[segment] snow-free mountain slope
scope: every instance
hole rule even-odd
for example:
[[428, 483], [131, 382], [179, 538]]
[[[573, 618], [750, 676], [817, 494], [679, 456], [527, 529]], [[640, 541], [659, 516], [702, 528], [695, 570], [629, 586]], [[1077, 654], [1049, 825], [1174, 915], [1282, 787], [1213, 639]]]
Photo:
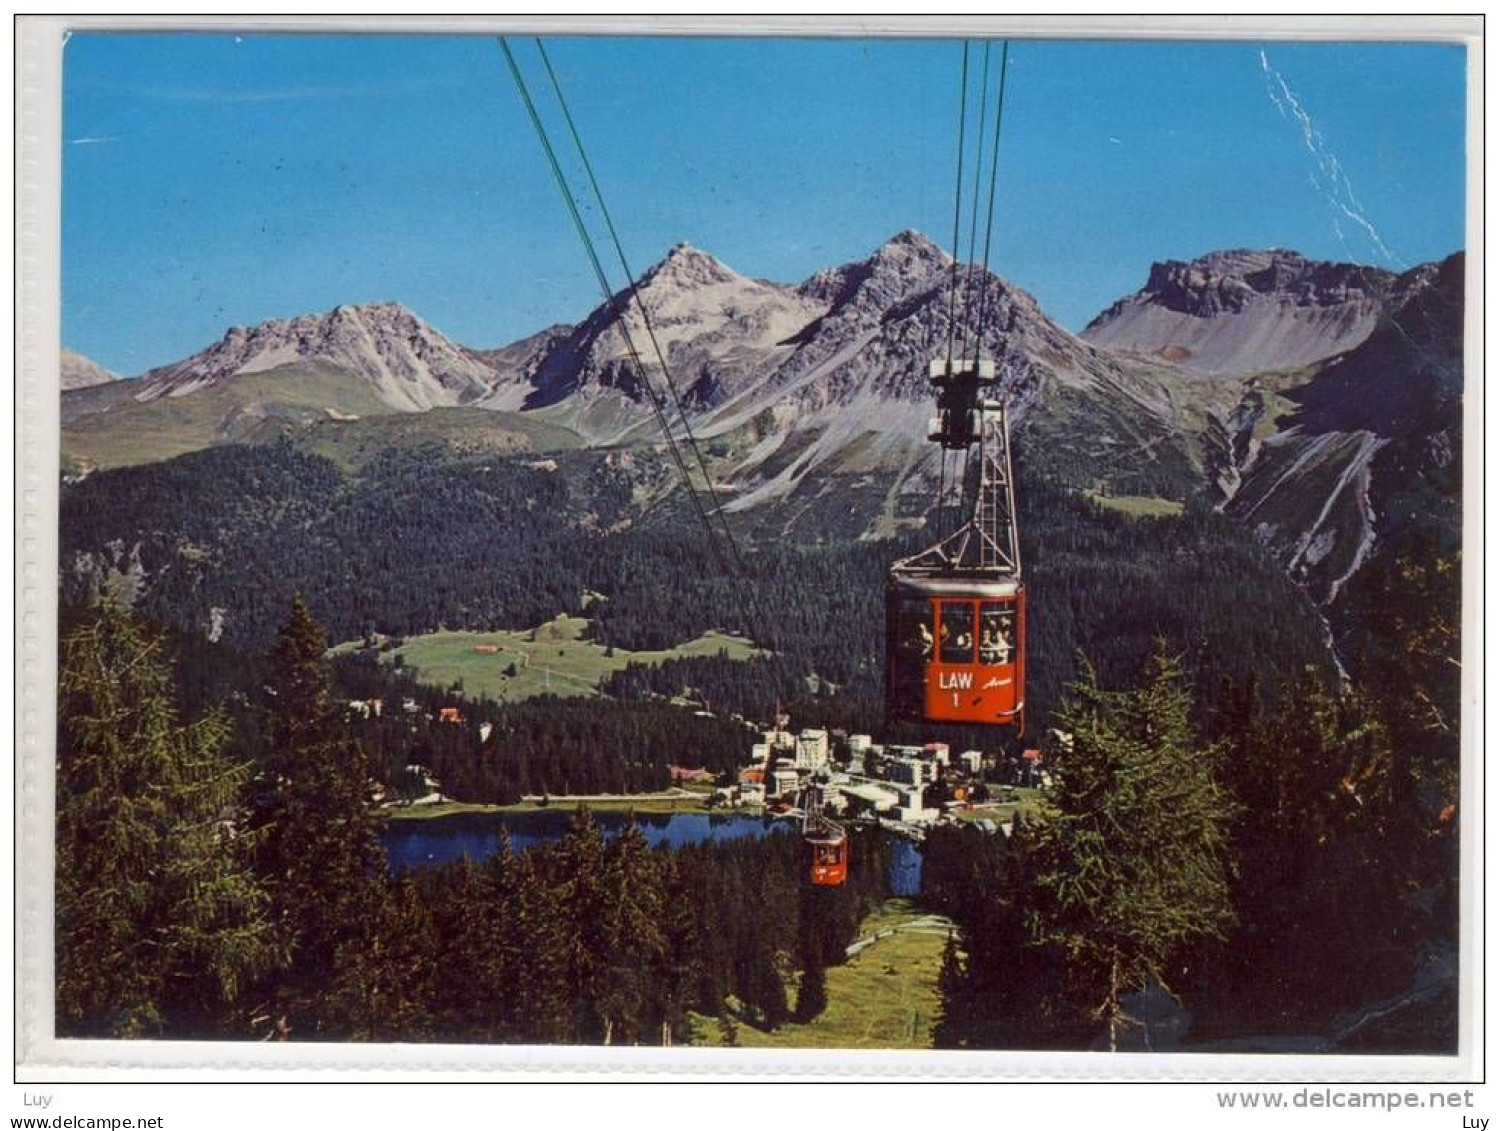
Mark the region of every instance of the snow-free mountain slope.
[[310, 314], [288, 320], [273, 319], [251, 327], [233, 327], [218, 343], [185, 360], [152, 370], [142, 377], [134, 395], [141, 401], [184, 396], [239, 376], [313, 362], [341, 369], [366, 381], [377, 399], [393, 411], [418, 411], [474, 401], [488, 395], [496, 379], [495, 371], [398, 303], [372, 303], [359, 306], [342, 305], [325, 314]]
[[[379, 304], [234, 329], [210, 349], [142, 378], [64, 394], [65, 445], [86, 467], [148, 461], [206, 445], [307, 430], [363, 438], [382, 450], [408, 442], [504, 448], [510, 436], [487, 436], [479, 416], [458, 427], [341, 428], [351, 418], [452, 406], [519, 411], [588, 445], [630, 448], [661, 443], [653, 397], [682, 433], [651, 339], [664, 355], [721, 499], [747, 525], [785, 537], [879, 536], [924, 523], [943, 473], [939, 454], [926, 440], [933, 404], [927, 366], [934, 357], [979, 353], [995, 361], [1025, 472], [1073, 490], [1185, 500], [1201, 493], [1243, 522], [1321, 599], [1330, 601], [1368, 553], [1389, 495], [1381, 469], [1416, 459], [1414, 442], [1439, 455], [1457, 442], [1461, 260], [1396, 274], [1354, 265], [1315, 262], [1287, 251], [1225, 251], [1153, 268], [1147, 288], [1116, 303], [1079, 337], [1051, 320], [1032, 296], [999, 276], [959, 264], [919, 232], [907, 229], [860, 258], [791, 285], [749, 278], [704, 251], [680, 243], [640, 278], [636, 296], [624, 291], [573, 326], [556, 325], [495, 351], [459, 346], [399, 306]], [[676, 483], [670, 476], [641, 489], [654, 500]], [[636, 368], [625, 330], [646, 367]]]
[[466, 353], [494, 373], [492, 390], [481, 403], [484, 407], [507, 411], [518, 410], [532, 389], [532, 381], [539, 366], [555, 343], [571, 334], [574, 327], [568, 324], [557, 324], [502, 347], [491, 349], [473, 349], [464, 347]]
[[743, 277], [712, 256], [681, 243], [642, 277], [633, 296], [626, 289], [598, 308], [570, 334], [552, 342], [537, 368], [525, 408], [550, 410], [560, 420], [601, 441], [627, 428], [650, 407], [630, 353], [633, 344], [659, 390], [664, 390], [656, 350], [662, 351], [683, 401], [697, 409], [719, 403], [770, 372], [795, 350], [794, 337], [828, 309], [825, 303], [792, 287]]
[[1188, 262], [1168, 261], [1153, 264], [1145, 288], [1113, 304], [1090, 323], [1080, 336], [1098, 346], [1150, 356], [1200, 373], [1229, 374], [1302, 366], [1346, 351], [1366, 339], [1398, 290], [1400, 280], [1389, 271], [1359, 265], [1308, 260], [1295, 252], [1279, 250], [1220, 250]]
[[[74, 472], [151, 463], [220, 444], [249, 441], [266, 435], [266, 428], [300, 430], [325, 420], [350, 420], [390, 412], [370, 383], [343, 369], [316, 360], [279, 368], [241, 374], [202, 386], [190, 394], [141, 400], [124, 395], [92, 406], [92, 411], [69, 415], [69, 401], [96, 392], [95, 388], [65, 395], [62, 445], [65, 462]], [[122, 382], [106, 388], [112, 391], [135, 383]]]
[[60, 355], [60, 382], [62, 391], [70, 391], [87, 388], [120, 380], [120, 375], [101, 366], [90, 359], [63, 346]]
[[[1016, 429], [1032, 460], [1079, 483], [1094, 475], [1171, 479], [1181, 490], [1192, 475], [1193, 446], [1177, 434], [1181, 409], [1168, 388], [1175, 378], [1129, 358], [1118, 358], [1076, 338], [1046, 316], [1033, 297], [994, 274], [958, 267], [924, 236], [904, 231], [861, 261], [820, 273], [802, 285], [803, 292], [829, 304], [828, 312], [799, 334], [795, 351], [760, 383], [704, 415], [697, 428], [703, 437], [730, 436], [751, 428], [755, 442], [727, 473], [739, 491], [732, 508], [746, 510], [784, 499], [809, 527], [837, 508], [842, 527], [862, 513], [867, 533], [890, 530], [919, 517], [929, 503], [941, 463], [925, 436], [933, 405], [927, 365], [935, 357], [979, 353], [996, 361], [1001, 379], [993, 394], [1008, 400]], [[863, 502], [851, 502], [848, 492], [863, 492]]]
[[[1251, 526], [1284, 566], [1324, 604], [1334, 603], [1353, 574], [1394, 535], [1413, 524], [1455, 535], [1459, 526], [1458, 469], [1462, 414], [1463, 255], [1455, 255], [1439, 264], [1424, 265], [1401, 276], [1395, 292], [1404, 299], [1356, 348], [1320, 367], [1307, 382], [1279, 393], [1282, 415], [1267, 435], [1260, 415], [1244, 410], [1262, 391], [1248, 390], [1237, 422], [1241, 459], [1231, 470], [1237, 484], [1226, 494], [1225, 511]], [[1261, 431], [1263, 439], [1244, 441], [1245, 429]]]

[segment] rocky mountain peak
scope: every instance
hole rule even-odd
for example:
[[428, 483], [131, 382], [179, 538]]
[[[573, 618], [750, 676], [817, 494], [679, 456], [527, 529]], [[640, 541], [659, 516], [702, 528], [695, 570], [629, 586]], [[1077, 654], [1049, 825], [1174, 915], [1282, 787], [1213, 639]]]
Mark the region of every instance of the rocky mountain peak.
[[404, 316], [415, 318], [408, 310], [399, 304], [391, 301], [374, 301], [361, 304], [340, 304], [330, 312], [332, 317], [346, 319], [386, 318]]
[[496, 377], [493, 370], [398, 303], [383, 301], [355, 305], [343, 304], [327, 312], [232, 327], [218, 343], [183, 361], [153, 370], [144, 377], [136, 399], [145, 401], [164, 396], [180, 396], [237, 376], [317, 362], [343, 369], [370, 382], [380, 399], [396, 410], [419, 410], [464, 402], [487, 394]]
[[915, 290], [936, 284], [940, 272], [951, 267], [952, 260], [940, 247], [923, 234], [913, 229], [905, 229], [883, 243], [864, 259], [818, 272], [802, 284], [799, 289], [805, 295], [827, 303], [836, 309], [855, 301], [870, 307], [885, 305]]
[[1395, 274], [1365, 265], [1312, 260], [1288, 249], [1230, 249], [1212, 252], [1191, 260], [1167, 260], [1153, 264], [1143, 289], [1114, 303], [1090, 323], [1080, 336], [1098, 346], [1142, 354], [1208, 374], [1299, 367], [1346, 351], [1368, 337], [1398, 288]]
[[715, 257], [684, 241], [673, 246], [664, 258], [642, 276], [642, 287], [666, 285], [682, 288], [689, 288], [736, 282], [743, 278]]
[[1319, 306], [1363, 299], [1379, 299], [1388, 293], [1395, 276], [1383, 269], [1353, 264], [1309, 260], [1297, 252], [1280, 249], [1256, 250], [1236, 249], [1213, 252], [1190, 261], [1169, 261], [1153, 263], [1145, 289], [1136, 296], [1147, 295], [1165, 308], [1206, 318], [1226, 310], [1240, 310], [1258, 301], [1307, 306]]
[[63, 346], [60, 355], [60, 375], [61, 387], [64, 391], [90, 387], [115, 381], [120, 379], [119, 375], [99, 365], [90, 359]]
[[679, 243], [641, 277], [635, 296], [626, 289], [596, 309], [570, 333], [549, 343], [539, 358], [522, 406], [534, 409], [569, 399], [577, 413], [567, 423], [590, 437], [613, 436], [632, 421], [646, 403], [648, 379], [643, 381], [634, 364], [636, 352], [643, 352], [648, 369], [659, 368], [654, 350], [659, 346], [685, 399], [703, 405], [727, 397], [763, 375], [766, 364], [790, 351], [789, 340], [826, 312], [826, 305], [794, 288], [741, 275], [712, 255], [686, 243]]
[[877, 261], [917, 260], [940, 266], [950, 266], [951, 258], [946, 251], [924, 234], [914, 229], [904, 229], [889, 239], [877, 249], [872, 258]]

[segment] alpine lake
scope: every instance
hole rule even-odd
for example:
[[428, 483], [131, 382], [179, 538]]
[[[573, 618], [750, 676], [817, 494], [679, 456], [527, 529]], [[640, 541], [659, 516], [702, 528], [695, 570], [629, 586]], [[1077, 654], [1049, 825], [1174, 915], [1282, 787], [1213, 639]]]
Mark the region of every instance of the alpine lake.
[[[477, 862], [499, 853], [507, 833], [512, 849], [518, 852], [562, 839], [573, 817], [572, 809], [554, 809], [460, 812], [416, 820], [390, 820], [381, 837], [392, 871], [398, 874], [414, 868], [435, 867], [466, 857]], [[690, 812], [633, 815], [613, 810], [594, 810], [591, 815], [606, 837], [612, 837], [633, 821], [651, 846], [681, 847], [706, 841], [724, 841], [774, 835], [795, 835], [800, 825], [796, 821], [749, 814], [717, 814]], [[907, 838], [886, 833], [890, 853], [889, 882], [892, 896], [910, 898], [920, 893], [922, 860], [919, 846]]]

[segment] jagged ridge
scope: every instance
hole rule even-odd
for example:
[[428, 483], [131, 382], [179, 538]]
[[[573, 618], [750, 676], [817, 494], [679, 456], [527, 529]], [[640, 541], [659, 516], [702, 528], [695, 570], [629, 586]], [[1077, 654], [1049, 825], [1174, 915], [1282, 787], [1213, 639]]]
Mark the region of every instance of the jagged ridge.
[[1290, 250], [1241, 250], [1218, 251], [1190, 261], [1167, 261], [1154, 264], [1143, 289], [1113, 304], [1090, 323], [1080, 336], [1097, 345], [1147, 355], [1203, 373], [1242, 373], [1307, 365], [1352, 348], [1367, 337], [1392, 302], [1398, 302], [1399, 280], [1393, 273], [1372, 267], [1310, 260]]
[[397, 303], [381, 302], [356, 306], [342, 305], [325, 314], [310, 314], [287, 320], [273, 319], [249, 328], [235, 326], [221, 341], [184, 361], [152, 370], [143, 376], [134, 396], [141, 401], [184, 396], [242, 374], [257, 373], [310, 362], [322, 362], [339, 367], [368, 381], [381, 401], [394, 411], [417, 411], [469, 402], [487, 395], [496, 381], [496, 371]]

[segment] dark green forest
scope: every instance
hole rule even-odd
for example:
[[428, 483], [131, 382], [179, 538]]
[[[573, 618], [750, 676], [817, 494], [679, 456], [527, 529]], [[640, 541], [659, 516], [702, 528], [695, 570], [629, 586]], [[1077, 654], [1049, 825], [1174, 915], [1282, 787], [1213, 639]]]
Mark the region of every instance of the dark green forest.
[[[757, 734], [746, 722], [703, 714], [655, 700], [639, 702], [543, 697], [512, 704], [465, 698], [461, 692], [418, 684], [411, 673], [380, 663], [374, 653], [358, 652], [329, 659], [330, 693], [335, 704], [381, 699], [386, 709], [377, 717], [343, 707], [339, 726], [366, 751], [372, 776], [400, 798], [409, 765], [421, 765], [441, 782], [444, 795], [465, 802], [512, 804], [526, 795], [652, 792], [670, 786], [670, 765], [701, 767], [728, 778], [741, 766]], [[183, 717], [195, 718], [217, 710], [230, 724], [225, 746], [236, 758], [259, 764], [271, 755], [274, 737], [266, 728], [275, 666], [266, 654], [243, 651], [208, 641], [196, 633], [159, 628], [162, 655], [175, 671], [175, 706]], [[93, 611], [79, 606], [64, 606], [61, 631], [64, 638], [93, 620]], [[461, 723], [442, 722], [443, 708], [458, 708]], [[480, 727], [489, 723], [488, 738], [481, 738]]]
[[[63, 492], [61, 556], [64, 600], [85, 604], [101, 586], [131, 591], [136, 612], [164, 624], [199, 633], [221, 622], [221, 642], [247, 651], [266, 648], [292, 596], [300, 594], [335, 641], [453, 629], [527, 628], [565, 612], [589, 617], [591, 638], [629, 650], [669, 648], [711, 629], [744, 631], [775, 655], [752, 664], [702, 657], [618, 672], [603, 689], [617, 699], [636, 700], [691, 692], [715, 709], [765, 720], [777, 702], [813, 715], [824, 708], [858, 730], [875, 731], [882, 721], [883, 580], [891, 562], [925, 543], [910, 535], [887, 542], [744, 543], [745, 578], [716, 569], [683, 502], [669, 502], [640, 515], [631, 508], [632, 470], [600, 452], [568, 453], [553, 472], [522, 459], [464, 456], [436, 448], [388, 452], [353, 475], [283, 442], [259, 447], [225, 446], [153, 465], [98, 473]], [[1083, 648], [1105, 678], [1122, 678], [1147, 656], [1157, 636], [1172, 640], [1208, 685], [1222, 675], [1292, 674], [1309, 665], [1330, 676], [1329, 652], [1314, 608], [1237, 524], [1194, 502], [1180, 518], [1141, 520], [1099, 507], [1085, 497], [1033, 476], [1021, 500], [1022, 548], [1030, 597], [1028, 701], [1039, 719], [1058, 705]], [[584, 607], [586, 591], [607, 596]]]
[[[1077, 742], [1047, 748], [1056, 778], [1051, 803], [1039, 821], [1020, 820], [1009, 838], [958, 827], [934, 828], [925, 847], [923, 900], [953, 917], [961, 929], [943, 967], [945, 1015], [936, 1038], [947, 1047], [1077, 1048], [1099, 1040], [1098, 988], [1054, 924], [1102, 931], [1109, 908], [1063, 917], [1048, 894], [1047, 876], [1100, 876], [1079, 861], [1104, 844], [1125, 860], [1149, 856], [1152, 844], [1125, 845], [1146, 824], [1128, 810], [1129, 782], [1172, 780], [1171, 813], [1207, 812], [1220, 871], [1192, 888], [1200, 898], [1216, 887], [1216, 904], [1195, 936], [1161, 948], [1145, 984], [1169, 995], [1193, 1016], [1190, 1048], [1255, 1036], [1323, 1034], [1328, 1049], [1449, 1054], [1456, 1049], [1460, 814], [1458, 804], [1459, 558], [1422, 547], [1419, 556], [1396, 554], [1375, 568], [1406, 596], [1398, 615], [1372, 619], [1358, 669], [1366, 679], [1331, 688], [1312, 671], [1285, 677], [1273, 696], [1258, 676], [1219, 679], [1206, 721], [1190, 726], [1184, 677], [1152, 685], [1137, 678], [1106, 692], [1095, 672], [1085, 672], [1058, 720]], [[1189, 794], [1179, 772], [1140, 773], [1148, 759], [1173, 749], [1195, 753], [1211, 770]], [[1057, 813], [1071, 807], [1118, 818], [1072, 835], [1068, 867], [1056, 868]], [[1098, 720], [1109, 720], [1113, 738], [1088, 754], [1105, 774], [1090, 781], [1068, 776]], [[1156, 880], [1140, 884], [1140, 905], [1118, 898], [1131, 923], [1148, 919]], [[1176, 713], [1174, 745], [1160, 739], [1162, 702]], [[1125, 1047], [1148, 1047], [1139, 1030], [1130, 1034], [1125, 1003]], [[1186, 873], [1191, 853], [1177, 851], [1170, 872]], [[1129, 872], [1101, 890], [1129, 892]], [[1193, 764], [1176, 753], [1169, 764]]]

